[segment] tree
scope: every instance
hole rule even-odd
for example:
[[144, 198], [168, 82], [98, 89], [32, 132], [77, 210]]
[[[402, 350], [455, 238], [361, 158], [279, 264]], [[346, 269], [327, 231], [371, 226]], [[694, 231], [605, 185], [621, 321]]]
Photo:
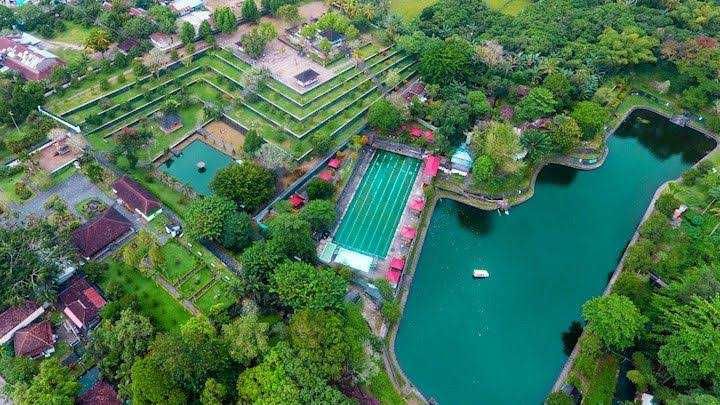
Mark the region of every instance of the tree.
[[393, 298], [394, 299], [384, 301], [382, 305], [381, 311], [384, 318], [388, 325], [393, 325], [399, 321], [401, 316], [401, 305], [397, 300]]
[[284, 4], [277, 9], [276, 15], [288, 24], [293, 25], [303, 20], [299, 13], [298, 6], [294, 4]]
[[222, 237], [226, 220], [236, 211], [236, 206], [234, 202], [228, 199], [218, 195], [213, 195], [194, 200], [188, 208], [187, 213], [186, 230], [189, 236], [194, 239], [201, 239], [218, 240]]
[[582, 131], [582, 139], [587, 140], [595, 138], [600, 132], [608, 119], [608, 112], [598, 104], [592, 101], [581, 101], [575, 105], [572, 111], [571, 116], [578, 124]]
[[476, 150], [489, 156], [496, 168], [505, 173], [514, 173], [520, 166], [515, 157], [521, 149], [519, 138], [512, 127], [508, 123], [491, 122], [480, 134], [476, 135], [473, 143]]
[[216, 194], [227, 198], [233, 201], [241, 208], [246, 211], [251, 212], [256, 210], [273, 196], [275, 191], [275, 184], [276, 180], [274, 174], [267, 169], [251, 161], [246, 161], [240, 164], [231, 165], [217, 172], [210, 184], [210, 188]]
[[214, 378], [209, 378], [205, 383], [203, 390], [200, 397], [200, 403], [203, 405], [220, 405], [224, 404], [227, 397], [228, 393], [227, 387], [221, 383], [217, 382]]
[[550, 115], [556, 110], [557, 102], [552, 94], [548, 89], [541, 87], [535, 87], [519, 102], [517, 114], [518, 118], [522, 120], [529, 121]]
[[255, 236], [255, 230], [253, 225], [253, 221], [247, 213], [241, 212], [234, 212], [228, 216], [222, 230], [221, 243], [223, 246], [236, 252], [244, 250], [253, 240]]
[[574, 399], [566, 393], [562, 391], [557, 391], [549, 394], [544, 404], [547, 405], [574, 405]]
[[254, 0], [250, 0], [248, 1], [244, 1], [241, 11], [242, 17], [247, 21], [253, 22], [258, 20], [260, 17], [260, 13]]
[[107, 50], [111, 42], [109, 35], [107, 31], [101, 28], [93, 28], [88, 34], [85, 41], [85, 45], [86, 47], [95, 51], [103, 52]]
[[137, 165], [138, 160], [137, 153], [150, 138], [150, 133], [146, 130], [127, 127], [122, 129], [117, 137], [117, 143], [115, 152], [116, 156], [122, 156], [126, 158], [130, 167], [133, 168]]
[[156, 4], [149, 8], [148, 14], [152, 19], [156, 21], [160, 29], [163, 33], [170, 34], [174, 33], [176, 28], [176, 15], [172, 12], [168, 6]]
[[237, 19], [235, 15], [229, 7], [225, 6], [216, 9], [213, 13], [212, 17], [215, 24], [220, 31], [224, 34], [228, 34], [232, 32], [235, 28], [237, 24]]
[[635, 338], [642, 329], [647, 320], [638, 310], [631, 300], [624, 296], [616, 294], [611, 294], [606, 296], [593, 298], [585, 303], [582, 307], [582, 316], [588, 323], [585, 329], [599, 337], [605, 346], [613, 350], [622, 350], [632, 345]]
[[332, 44], [328, 39], [323, 37], [318, 44], [318, 47], [326, 58], [328, 58], [329, 54], [332, 49]]
[[[309, 369], [326, 379], [336, 379], [340, 377], [344, 368], [358, 363], [363, 357], [363, 341], [368, 334], [367, 327], [362, 320], [362, 316], [357, 314], [358, 310], [347, 309], [342, 315], [332, 311], [303, 309], [296, 312], [290, 320], [288, 331], [290, 344], [295, 350], [300, 361]], [[356, 316], [360, 316], [360, 322], [356, 323]]]
[[554, 146], [550, 135], [546, 132], [534, 129], [529, 129], [524, 131], [520, 139], [521, 145], [527, 150], [528, 150], [532, 159], [542, 159], [552, 154], [554, 150]]
[[268, 225], [269, 233], [271, 238], [268, 242], [268, 247], [275, 254], [292, 259], [297, 257], [307, 261], [311, 261], [315, 259], [315, 243], [312, 237], [311, 229], [309, 223], [298, 215], [291, 213], [284, 213], [278, 215], [271, 220]]
[[118, 321], [103, 320], [99, 327], [94, 331], [87, 349], [88, 354], [95, 360], [105, 376], [112, 381], [119, 383], [121, 393], [128, 394], [125, 390], [130, 382], [130, 371], [135, 360], [145, 354], [154, 336], [154, 329], [149, 320], [144, 316], [136, 313], [130, 309], [126, 309], [121, 312]]
[[716, 296], [710, 301], [694, 296], [689, 304], [673, 306], [663, 311], [661, 331], [667, 334], [663, 345], [658, 352], [658, 360], [664, 365], [677, 384], [684, 387], [694, 387], [706, 380], [715, 385], [720, 384], [720, 299]]
[[13, 398], [19, 405], [31, 405], [44, 403], [51, 404], [73, 404], [77, 392], [80, 386], [75, 378], [68, 368], [62, 365], [56, 357], [42, 361], [40, 365], [38, 375], [34, 377], [29, 384], [19, 384], [13, 392]]
[[405, 121], [401, 110], [388, 100], [384, 98], [374, 103], [369, 109], [368, 114], [368, 124], [377, 129], [385, 136], [389, 135], [398, 129], [400, 125]]
[[582, 136], [582, 132], [577, 122], [573, 118], [566, 115], [558, 115], [554, 118], [549, 132], [555, 151], [562, 152], [567, 152], [571, 150], [579, 144]]
[[215, 41], [210, 24], [207, 20], [203, 21], [199, 27], [198, 34], [208, 45], [214, 45]]
[[257, 151], [264, 142], [264, 139], [260, 135], [257, 129], [250, 128], [246, 133], [243, 147], [244, 152], [252, 155]]
[[342, 305], [347, 286], [345, 280], [332, 270], [323, 268], [317, 268], [309, 264], [301, 262], [285, 262], [276, 268], [272, 276], [272, 290], [277, 293], [284, 304], [294, 309], [308, 308], [319, 310], [329, 308], [338, 308]]
[[419, 71], [427, 83], [440, 85], [447, 84], [453, 81], [461, 80], [469, 74], [473, 55], [473, 50], [470, 44], [464, 39], [458, 36], [452, 36], [444, 41], [437, 39], [431, 39], [426, 45], [420, 57]]
[[268, 323], [260, 321], [256, 313], [251, 313], [240, 316], [231, 323], [223, 326], [222, 330], [223, 338], [227, 343], [230, 355], [235, 361], [247, 367], [252, 362], [266, 353], [270, 347], [268, 337], [269, 326]]
[[572, 84], [569, 78], [564, 73], [558, 72], [554, 72], [545, 77], [543, 83], [543, 87], [549, 90], [559, 102], [559, 104], [566, 104], [572, 91]]
[[314, 232], [321, 232], [330, 230], [330, 229], [337, 219], [337, 215], [334, 202], [326, 200], [311, 200], [300, 212], [300, 216], [307, 221]]
[[180, 32], [179, 34], [181, 42], [184, 46], [187, 46], [194, 42], [197, 34], [192, 24], [186, 21], [181, 24], [180, 28]]
[[8, 7], [4, 5], [0, 5], [0, 30], [10, 29], [16, 22], [15, 16], [12, 10]]
[[307, 186], [306, 191], [310, 200], [321, 199], [327, 199], [331, 198], [334, 194], [335, 190], [333, 184], [318, 178], [314, 178], [309, 181]]
[[484, 92], [480, 91], [470, 91], [467, 95], [467, 99], [470, 109], [470, 113], [474, 119], [482, 118], [491, 112], [491, 107]]
[[611, 27], [607, 27], [599, 37], [599, 41], [597, 45], [597, 51], [603, 61], [607, 66], [614, 67], [619, 67], [657, 61], [653, 51], [658, 44], [658, 40], [651, 36], [647, 36], [643, 35], [642, 31], [636, 27], [629, 27], [622, 30], [622, 32], [618, 32]]

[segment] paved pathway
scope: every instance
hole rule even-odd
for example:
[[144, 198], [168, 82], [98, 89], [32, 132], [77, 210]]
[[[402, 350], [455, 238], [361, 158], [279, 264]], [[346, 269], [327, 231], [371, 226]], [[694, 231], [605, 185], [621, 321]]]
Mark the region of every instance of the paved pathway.
[[39, 193], [35, 197], [21, 205], [12, 207], [19, 215], [22, 220], [32, 215], [39, 217], [47, 216], [49, 212], [45, 209], [44, 205], [52, 195], [56, 194], [66, 202], [70, 211], [76, 215], [83, 216], [74, 209], [78, 203], [89, 198], [95, 198], [103, 202], [108, 205], [112, 205], [113, 201], [96, 186], [86, 177], [80, 173], [75, 173], [64, 182]]
[[201, 313], [194, 304], [188, 300], [182, 298], [182, 297], [178, 290], [170, 283], [163, 278], [159, 276], [155, 277], [155, 279], [158, 284], [162, 287], [172, 296], [179, 302], [189, 311], [194, 315], [198, 315]]

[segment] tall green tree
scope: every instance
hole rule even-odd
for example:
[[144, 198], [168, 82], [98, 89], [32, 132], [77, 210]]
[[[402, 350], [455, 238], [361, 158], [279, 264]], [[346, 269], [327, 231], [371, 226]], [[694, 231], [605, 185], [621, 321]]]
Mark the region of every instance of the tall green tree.
[[246, 161], [241, 164], [233, 164], [217, 172], [210, 184], [210, 188], [216, 194], [232, 200], [242, 209], [248, 212], [253, 212], [272, 197], [275, 191], [275, 177], [273, 173], [267, 169], [251, 161]]
[[215, 195], [194, 200], [188, 208], [187, 213], [186, 230], [189, 236], [194, 239], [201, 239], [218, 240], [222, 237], [226, 221], [235, 213], [236, 207], [234, 202], [226, 198]]
[[184, 46], [187, 46], [194, 42], [197, 34], [193, 25], [186, 21], [181, 24], [180, 28], [180, 32], [179, 34], [181, 42]]
[[605, 346], [613, 350], [622, 350], [632, 345], [647, 321], [646, 317], [641, 314], [630, 299], [624, 296], [616, 294], [611, 294], [606, 296], [593, 298], [585, 303], [582, 308], [582, 316], [588, 323], [586, 330], [598, 336]]
[[575, 120], [582, 130], [582, 139], [587, 140], [593, 139], [595, 137], [601, 132], [609, 117], [607, 111], [600, 105], [592, 101], [581, 101], [574, 106], [571, 113], [571, 117]]
[[309, 264], [301, 262], [286, 262], [275, 269], [272, 278], [272, 288], [277, 293], [284, 304], [295, 309], [307, 308], [319, 310], [329, 308], [338, 308], [342, 305], [347, 286], [345, 280], [335, 272], [329, 269], [315, 267]]
[[404, 121], [404, 119], [402, 111], [387, 99], [383, 98], [374, 103], [368, 110], [368, 124], [373, 127], [378, 129], [380, 133], [387, 136], [397, 130]]
[[213, 20], [218, 29], [223, 33], [226, 34], [232, 33], [237, 24], [237, 19], [235, 15], [229, 7], [223, 6], [225, 7], [220, 7], [215, 10], [212, 15]]
[[268, 338], [269, 323], [260, 321], [256, 313], [251, 313], [240, 316], [230, 323], [222, 327], [222, 335], [228, 346], [230, 356], [237, 362], [243, 365], [247, 366], [256, 359], [262, 357], [268, 350], [270, 346]]
[[300, 216], [308, 222], [312, 230], [316, 232], [328, 231], [336, 221], [337, 215], [334, 202], [326, 200], [312, 200], [300, 211]]
[[557, 103], [551, 91], [543, 87], [535, 87], [519, 102], [517, 114], [518, 118], [522, 120], [529, 121], [542, 117], [550, 116], [555, 110], [557, 106]]
[[254, 0], [243, 1], [243, 5], [241, 10], [242, 16], [244, 20], [253, 22], [258, 20], [260, 17], [260, 13]]
[[315, 243], [313, 239], [310, 224], [298, 215], [291, 213], [285, 213], [275, 216], [268, 224], [270, 239], [268, 242], [268, 248], [275, 254], [291, 259], [299, 258], [306, 261], [314, 261], [315, 257]]
[[438, 39], [432, 39], [425, 47], [420, 57], [419, 71], [427, 83], [440, 85], [447, 84], [453, 81], [461, 80], [470, 74], [473, 52], [471, 45], [464, 39], [458, 36], [453, 36], [443, 41]]
[[19, 384], [15, 389], [13, 393], [13, 399], [20, 405], [49, 404], [73, 404], [75, 397], [80, 386], [78, 382], [68, 368], [64, 366], [55, 358], [44, 360], [40, 365], [38, 375], [34, 377], [31, 383], [27, 384]]

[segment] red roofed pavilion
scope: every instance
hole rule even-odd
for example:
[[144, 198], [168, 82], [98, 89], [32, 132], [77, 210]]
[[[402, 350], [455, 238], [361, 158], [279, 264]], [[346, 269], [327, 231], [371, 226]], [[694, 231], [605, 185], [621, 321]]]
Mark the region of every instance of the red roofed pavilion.
[[132, 223], [122, 215], [115, 208], [111, 207], [97, 217], [87, 222], [73, 232], [72, 236], [73, 242], [81, 256], [89, 260], [99, 254], [111, 244], [132, 230]]
[[43, 321], [20, 330], [15, 334], [13, 343], [16, 355], [35, 358], [48, 355], [54, 351], [54, 343], [55, 339], [52, 332], [52, 328], [49, 321]]
[[397, 286], [398, 283], [400, 279], [402, 272], [394, 269], [391, 269], [386, 272], [386, 278], [393, 286]]
[[405, 265], [405, 260], [402, 258], [396, 257], [390, 260], [390, 268], [393, 269], [401, 271], [403, 270]]
[[328, 182], [332, 182], [333, 180], [333, 173], [329, 170], [323, 170], [318, 176], [318, 178], [324, 181]]
[[337, 169], [336, 170], [340, 168], [342, 163], [341, 159], [340, 159], [336, 157], [329, 161], [328, 166], [333, 169]]
[[160, 202], [139, 184], [127, 177], [123, 176], [115, 181], [112, 185], [112, 191], [116, 194], [119, 201], [142, 216], [147, 221], [152, 220], [156, 215], [162, 211], [162, 207]]
[[305, 198], [296, 193], [289, 198], [290, 203], [293, 208], [297, 209], [301, 207], [305, 204]]
[[440, 157], [436, 155], [428, 155], [425, 159], [424, 169], [423, 170], [423, 174], [429, 179], [434, 178], [437, 174], [439, 169], [440, 163]]
[[424, 209], [425, 203], [424, 199], [421, 197], [416, 197], [411, 200], [410, 204], [410, 208], [413, 212], [418, 213], [419, 213]]
[[415, 227], [409, 226], [404, 226], [401, 231], [401, 236], [407, 240], [411, 240], [415, 238], [417, 233], [417, 231]]
[[123, 403], [118, 398], [116, 390], [107, 382], [103, 380], [99, 380], [86, 392], [77, 398], [76, 404], [81, 405], [119, 405]]
[[95, 288], [82, 277], [75, 276], [71, 278], [68, 285], [59, 295], [59, 306], [75, 326], [81, 330], [88, 330], [99, 318], [99, 310], [106, 305], [106, 301]]

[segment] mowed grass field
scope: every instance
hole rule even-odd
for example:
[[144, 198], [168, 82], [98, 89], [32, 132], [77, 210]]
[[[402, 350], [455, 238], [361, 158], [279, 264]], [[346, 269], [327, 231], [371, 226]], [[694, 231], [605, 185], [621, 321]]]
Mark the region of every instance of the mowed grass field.
[[[435, 3], [438, 0], [391, 0], [390, 4], [392, 9], [400, 14], [407, 20], [411, 20], [421, 13], [423, 9]], [[524, 9], [530, 2], [530, 0], [486, 0], [488, 5], [490, 8], [512, 16], [516, 15]]]

